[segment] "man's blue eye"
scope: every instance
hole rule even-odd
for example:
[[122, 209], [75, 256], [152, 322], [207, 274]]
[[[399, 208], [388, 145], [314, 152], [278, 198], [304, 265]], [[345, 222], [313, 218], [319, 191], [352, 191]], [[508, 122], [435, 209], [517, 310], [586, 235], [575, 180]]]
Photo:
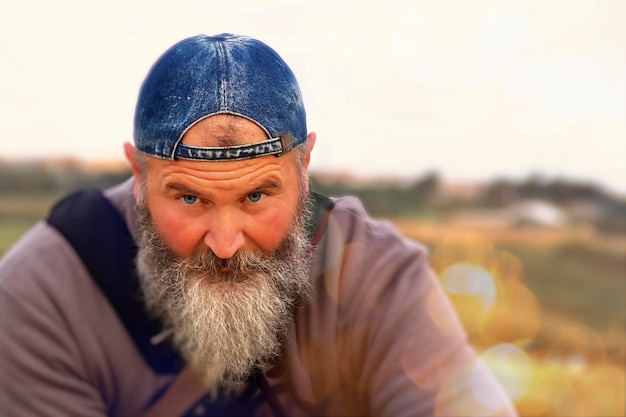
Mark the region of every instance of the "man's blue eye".
[[184, 202], [185, 203], [190, 205], [196, 203], [197, 199], [197, 197], [193, 195], [186, 195], [182, 197], [182, 198]]
[[262, 196], [262, 193], [258, 192], [255, 192], [248, 194], [248, 197], [249, 201], [253, 202], [257, 202], [261, 200]]

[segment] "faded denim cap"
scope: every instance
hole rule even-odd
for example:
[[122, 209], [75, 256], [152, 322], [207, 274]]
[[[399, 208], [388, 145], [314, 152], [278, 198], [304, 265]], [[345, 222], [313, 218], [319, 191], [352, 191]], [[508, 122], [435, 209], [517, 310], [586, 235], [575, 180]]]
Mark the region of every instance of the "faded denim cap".
[[[134, 124], [134, 139], [136, 147], [149, 155], [170, 160], [181, 159], [214, 161], [248, 159], [268, 155], [281, 156], [306, 141], [306, 117], [300, 89], [294, 74], [278, 54], [266, 44], [253, 38], [228, 34], [213, 36], [199, 35], [185, 39], [171, 47], [158, 59], [149, 72], [141, 88], [136, 108]], [[229, 114], [241, 116], [254, 122], [266, 132], [268, 140], [259, 143], [225, 147], [201, 147], [182, 144], [182, 139], [186, 131], [197, 122], [207, 117], [218, 114]]]

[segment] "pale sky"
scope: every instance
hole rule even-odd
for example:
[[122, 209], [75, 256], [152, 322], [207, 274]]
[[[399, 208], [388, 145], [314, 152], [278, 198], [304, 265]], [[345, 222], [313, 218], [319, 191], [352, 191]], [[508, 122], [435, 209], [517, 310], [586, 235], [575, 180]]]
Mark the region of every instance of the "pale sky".
[[258, 37], [276, 49], [294, 70], [303, 90], [310, 129], [319, 134], [311, 168], [344, 171], [360, 175], [417, 176], [435, 169], [448, 181], [481, 180], [502, 176], [521, 179], [531, 174], [593, 181], [624, 194], [626, 190], [626, 26], [626, 0], [411, 0], [325, 0], [309, 1], [275, 0], [172, 1], [0, 0], [0, 157], [72, 156], [89, 159], [122, 159], [122, 143], [131, 140], [134, 106], [139, 86], [152, 63], [168, 46], [190, 35], [230, 32]]

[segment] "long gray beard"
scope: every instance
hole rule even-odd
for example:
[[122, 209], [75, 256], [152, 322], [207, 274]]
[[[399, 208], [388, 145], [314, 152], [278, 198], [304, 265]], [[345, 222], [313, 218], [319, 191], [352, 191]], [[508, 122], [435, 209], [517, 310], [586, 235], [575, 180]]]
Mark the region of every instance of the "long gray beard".
[[[308, 276], [309, 244], [306, 231], [306, 223], [310, 215], [308, 199], [302, 201], [290, 231], [277, 250], [271, 254], [238, 251], [235, 256], [227, 260], [218, 259], [210, 250], [182, 260], [165, 244], [152, 221], [145, 203], [140, 201], [138, 205], [141, 239], [137, 262], [140, 280], [148, 311], [163, 322], [165, 334], [170, 334], [174, 345], [189, 364], [206, 378], [206, 382], [215, 390], [234, 392], [256, 367], [264, 368], [272, 364], [281, 353], [281, 345], [289, 323], [293, 320], [294, 310], [299, 300], [308, 295], [311, 281]], [[225, 266], [229, 272], [222, 271]]]

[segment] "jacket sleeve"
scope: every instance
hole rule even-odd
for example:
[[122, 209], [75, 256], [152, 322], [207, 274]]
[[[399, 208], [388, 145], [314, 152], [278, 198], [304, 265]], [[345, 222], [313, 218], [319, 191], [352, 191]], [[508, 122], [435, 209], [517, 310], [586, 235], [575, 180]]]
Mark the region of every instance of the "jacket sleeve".
[[477, 357], [469, 342], [452, 306], [428, 264], [427, 251], [423, 246], [402, 237], [390, 223], [370, 220], [360, 206], [343, 214], [351, 218], [338, 221], [343, 250], [341, 258], [326, 274], [327, 287], [336, 288], [334, 297], [340, 306], [339, 333], [343, 334], [340, 351], [350, 353], [337, 362], [344, 363], [341, 380], [357, 382], [354, 398], [366, 405], [366, 414], [381, 416], [430, 416], [434, 415], [475, 416], [513, 416], [517, 414], [499, 383]]
[[11, 416], [103, 416], [107, 414], [97, 388], [88, 383], [76, 365], [79, 355], [72, 343], [71, 336], [63, 326], [63, 320], [54, 309], [49, 309], [47, 305], [35, 304], [29, 299], [0, 285], [0, 387], [0, 415]]
[[[368, 382], [373, 415], [400, 416], [444, 415], [465, 416], [514, 416], [515, 412], [505, 393], [497, 381], [481, 363], [467, 340], [453, 308], [439, 285], [430, 268], [423, 262], [407, 260], [403, 270], [395, 271], [394, 284], [364, 298], [378, 301], [380, 314], [370, 317], [373, 329], [360, 341], [368, 347], [362, 363], [362, 379]], [[402, 255], [395, 253], [396, 258]]]
[[[57, 259], [58, 265], [41, 262], [42, 253], [27, 245], [33, 242], [28, 238], [0, 263], [0, 416], [74, 416], [93, 417], [106, 415], [107, 411], [101, 394], [95, 385], [89, 382], [84, 359], [65, 313], [65, 304], [78, 301], [61, 299], [51, 295], [56, 291], [71, 293], [70, 289], [46, 287], [46, 275], [52, 274], [54, 270], [63, 271], [63, 259]], [[32, 237], [42, 235], [35, 233]]]

